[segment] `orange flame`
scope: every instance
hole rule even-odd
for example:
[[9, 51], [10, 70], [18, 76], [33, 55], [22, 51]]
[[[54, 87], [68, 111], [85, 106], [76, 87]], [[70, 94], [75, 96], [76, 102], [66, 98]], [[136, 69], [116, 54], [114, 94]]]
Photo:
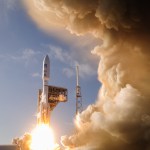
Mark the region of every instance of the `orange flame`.
[[37, 125], [35, 129], [32, 131], [31, 136], [32, 136], [30, 148], [32, 149], [30, 150], [55, 150], [58, 145], [56, 144], [55, 144], [53, 132], [49, 125], [45, 124], [39, 124], [41, 125]]

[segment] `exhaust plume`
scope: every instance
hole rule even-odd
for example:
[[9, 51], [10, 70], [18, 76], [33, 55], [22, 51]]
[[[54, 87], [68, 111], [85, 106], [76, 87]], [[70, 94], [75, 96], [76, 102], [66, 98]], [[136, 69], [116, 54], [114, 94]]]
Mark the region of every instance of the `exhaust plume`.
[[76, 127], [77, 133], [71, 136], [62, 136], [62, 142], [66, 149], [74, 150], [110, 150], [150, 150], [150, 72], [150, 15], [149, 11], [150, 7], [150, 2], [147, 0], [123, 0], [125, 1], [117, 0], [26, 0], [25, 3], [28, 12], [35, 22], [41, 27], [45, 29], [48, 29], [55, 25], [61, 26], [78, 35], [82, 35], [86, 33], [90, 33], [102, 40], [103, 40], [103, 44], [95, 47], [92, 53], [96, 54], [100, 57], [100, 61], [98, 71], [98, 78], [102, 84], [102, 86], [98, 95], [98, 99], [95, 104], [90, 106], [84, 111], [76, 117]]

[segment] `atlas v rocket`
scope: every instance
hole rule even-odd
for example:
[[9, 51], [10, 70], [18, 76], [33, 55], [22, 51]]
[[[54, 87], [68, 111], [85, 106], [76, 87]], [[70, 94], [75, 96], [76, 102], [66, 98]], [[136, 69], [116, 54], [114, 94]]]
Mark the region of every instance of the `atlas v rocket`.
[[67, 89], [62, 87], [58, 87], [50, 85], [48, 85], [48, 83], [50, 76], [50, 61], [48, 55], [46, 55], [43, 61], [42, 78], [43, 82], [43, 86], [42, 90], [40, 89], [39, 88], [38, 99], [38, 108], [37, 123], [40, 124], [50, 124], [50, 114], [60, 101], [61, 102], [66, 102], [68, 98]]
[[49, 124], [50, 108], [48, 101], [48, 83], [50, 76], [50, 63], [48, 55], [46, 55], [43, 61], [42, 79], [43, 81], [43, 88], [42, 92], [41, 99], [39, 106], [38, 119], [38, 123], [40, 123]]

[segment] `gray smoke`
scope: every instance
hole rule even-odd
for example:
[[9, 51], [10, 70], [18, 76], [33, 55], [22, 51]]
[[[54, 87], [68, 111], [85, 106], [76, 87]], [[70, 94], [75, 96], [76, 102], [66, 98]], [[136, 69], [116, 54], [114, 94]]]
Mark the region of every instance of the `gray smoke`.
[[47, 30], [55, 25], [61, 26], [78, 35], [82, 35], [86, 33], [90, 33], [104, 41], [103, 44], [95, 47], [92, 53], [96, 54], [100, 57], [100, 61], [98, 71], [98, 77], [103, 86], [100, 89], [97, 102], [89, 107], [79, 115], [76, 117], [76, 133], [71, 136], [63, 136], [62, 139], [63, 144], [66, 149], [75, 150], [130, 150], [150, 150], [150, 11], [150, 2], [147, 0], [73, 0], [26, 0], [25, 2], [28, 12], [35, 22], [41, 27]]

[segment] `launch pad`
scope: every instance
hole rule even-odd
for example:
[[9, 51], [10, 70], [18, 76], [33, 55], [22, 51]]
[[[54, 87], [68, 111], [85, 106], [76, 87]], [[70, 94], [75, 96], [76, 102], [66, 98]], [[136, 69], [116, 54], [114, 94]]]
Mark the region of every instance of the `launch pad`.
[[[56, 107], [59, 102], [66, 102], [68, 99], [68, 92], [66, 88], [53, 86], [49, 85], [48, 88], [48, 103], [50, 107], [50, 111], [51, 111]], [[40, 104], [42, 97], [42, 89], [39, 89], [38, 96], [38, 109], [40, 108]]]

